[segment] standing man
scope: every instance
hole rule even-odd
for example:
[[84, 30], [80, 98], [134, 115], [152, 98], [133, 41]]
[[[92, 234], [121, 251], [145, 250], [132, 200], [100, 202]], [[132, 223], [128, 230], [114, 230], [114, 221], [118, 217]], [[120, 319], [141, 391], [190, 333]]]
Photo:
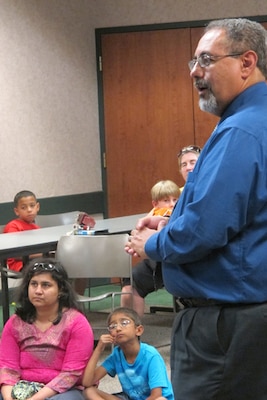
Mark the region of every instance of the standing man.
[[159, 220], [152, 217], [139, 221], [126, 248], [129, 253], [152, 258], [162, 262], [163, 277], [166, 289], [183, 302], [186, 308], [178, 313], [173, 326], [171, 356], [172, 382], [176, 400], [266, 400], [267, 392], [266, 372], [267, 368], [267, 89], [266, 80], [267, 74], [266, 31], [259, 23], [244, 19], [227, 19], [210, 22], [199, 42], [193, 59], [189, 63], [190, 73], [200, 97], [199, 104], [202, 110], [220, 116], [220, 121], [203, 149], [193, 172], [189, 174], [185, 188], [166, 226], [156, 232]]

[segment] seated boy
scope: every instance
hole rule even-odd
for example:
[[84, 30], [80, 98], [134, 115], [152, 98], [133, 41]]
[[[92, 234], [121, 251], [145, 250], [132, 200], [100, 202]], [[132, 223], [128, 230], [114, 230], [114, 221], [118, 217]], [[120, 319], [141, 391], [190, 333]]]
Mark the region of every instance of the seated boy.
[[[173, 390], [167, 374], [167, 370], [164, 361], [162, 357], [156, 348], [140, 341], [144, 328], [138, 315], [134, 310], [126, 308], [117, 308], [108, 315], [108, 328], [109, 334], [105, 334], [101, 335], [100, 339], [85, 369], [82, 383], [86, 387], [83, 394], [86, 400], [114, 399], [133, 400], [143, 400], [147, 399], [164, 400], [174, 400]], [[98, 386], [98, 381], [108, 374], [112, 377], [117, 376], [121, 384], [122, 392], [110, 394], [101, 390]], [[103, 351], [107, 345], [115, 345], [112, 352], [99, 366], [98, 364]]]
[[[126, 293], [121, 296], [121, 305], [124, 307], [129, 307], [133, 306], [134, 310], [142, 317], [144, 313], [145, 303], [145, 298], [148, 294], [164, 287], [162, 275], [161, 263], [150, 259], [144, 259], [134, 266], [133, 267], [133, 282], [134, 288], [132, 289], [129, 283], [129, 279], [122, 279], [122, 283], [123, 287], [122, 292]], [[149, 216], [154, 215], [159, 215], [169, 217], [173, 208], [177, 201], [180, 195], [180, 188], [172, 181], [168, 180], [158, 181], [152, 188], [151, 193], [153, 209], [148, 214]], [[133, 298], [131, 294], [125, 294], [130, 292], [133, 290]]]
[[[35, 194], [32, 191], [24, 190], [17, 193], [14, 198], [14, 211], [17, 217], [17, 218], [8, 222], [4, 228], [3, 233], [6, 233], [22, 231], [36, 229], [41, 228], [35, 224], [35, 219], [39, 211], [40, 207], [39, 203], [36, 198]], [[22, 259], [13, 259], [9, 258], [7, 262], [9, 269], [17, 271], [21, 270], [23, 266], [23, 262]], [[40, 255], [33, 255], [30, 257], [35, 257]]]

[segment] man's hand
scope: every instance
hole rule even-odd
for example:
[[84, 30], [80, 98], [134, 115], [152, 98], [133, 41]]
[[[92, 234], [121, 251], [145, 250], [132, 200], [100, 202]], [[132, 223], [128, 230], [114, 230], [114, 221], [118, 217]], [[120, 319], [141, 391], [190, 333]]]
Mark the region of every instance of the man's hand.
[[162, 229], [168, 222], [169, 218], [158, 216], [148, 216], [139, 220], [136, 226], [136, 229], [132, 230], [131, 235], [125, 247], [125, 251], [129, 254], [138, 257], [144, 258], [148, 258], [145, 252], [145, 245], [147, 240], [154, 234], [158, 231]]
[[151, 229], [159, 231], [164, 226], [168, 223], [169, 218], [168, 217], [156, 216], [146, 216], [146, 217], [139, 219], [137, 223], [136, 228], [138, 230], [140, 230], [146, 227]]

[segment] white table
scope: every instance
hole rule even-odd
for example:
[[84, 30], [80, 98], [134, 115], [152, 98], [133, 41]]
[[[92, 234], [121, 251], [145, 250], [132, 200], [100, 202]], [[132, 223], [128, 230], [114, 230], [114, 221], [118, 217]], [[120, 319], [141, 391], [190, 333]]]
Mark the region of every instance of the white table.
[[[44, 254], [56, 250], [57, 243], [60, 237], [73, 230], [73, 225], [61, 225], [59, 226], [51, 227], [34, 230], [4, 234], [0, 234], [0, 260], [1, 268], [6, 265], [7, 258], [12, 258], [29, 256], [31, 254], [42, 253]], [[130, 232], [135, 226], [138, 220], [146, 215], [147, 213], [100, 220], [97, 220], [94, 230], [108, 230], [108, 234], [125, 233]], [[9, 317], [9, 301], [7, 275], [1, 271], [2, 294], [3, 316], [3, 323], [5, 323]]]

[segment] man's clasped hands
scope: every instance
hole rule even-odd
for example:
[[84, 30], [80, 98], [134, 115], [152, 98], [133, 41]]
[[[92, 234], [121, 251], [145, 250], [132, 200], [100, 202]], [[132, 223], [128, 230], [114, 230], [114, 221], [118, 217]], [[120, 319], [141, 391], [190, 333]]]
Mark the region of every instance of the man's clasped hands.
[[156, 216], [148, 216], [138, 220], [136, 228], [132, 230], [127, 243], [125, 247], [125, 250], [127, 253], [136, 257], [144, 258], [148, 258], [145, 252], [145, 245], [148, 239], [154, 234], [162, 229], [168, 223], [169, 219], [168, 217]]

